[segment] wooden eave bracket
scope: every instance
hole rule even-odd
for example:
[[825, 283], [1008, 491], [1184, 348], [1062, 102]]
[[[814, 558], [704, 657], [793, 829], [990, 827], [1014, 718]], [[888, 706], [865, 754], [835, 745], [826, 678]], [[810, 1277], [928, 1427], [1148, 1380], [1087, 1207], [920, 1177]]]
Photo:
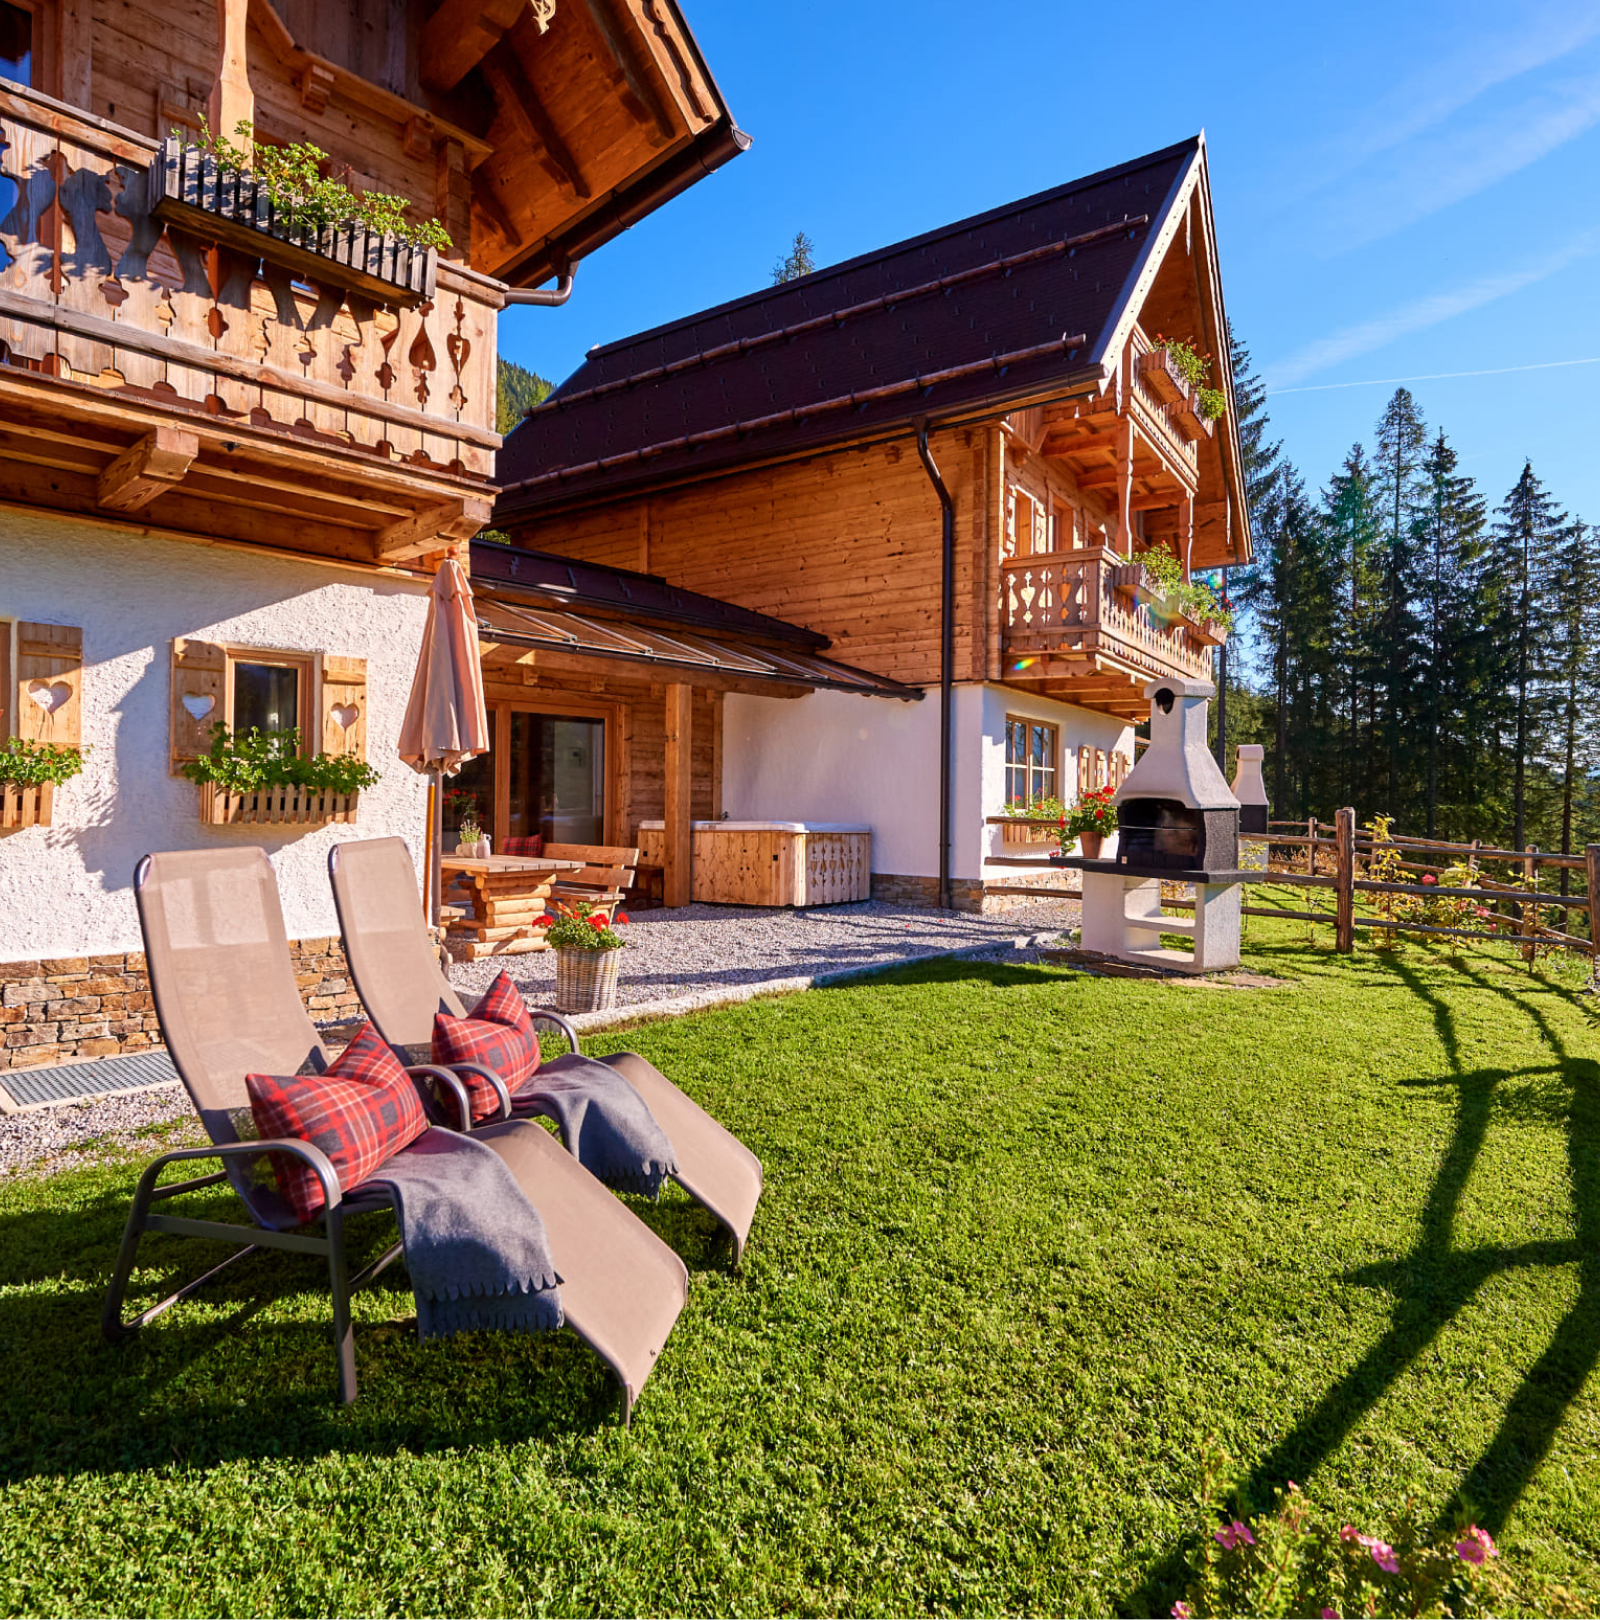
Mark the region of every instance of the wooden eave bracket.
[[197, 433], [162, 426], [137, 441], [113, 461], [98, 477], [97, 504], [110, 510], [132, 513], [140, 510], [181, 482], [200, 451]]
[[441, 551], [456, 543], [469, 540], [490, 521], [491, 504], [488, 500], [458, 499], [425, 508], [378, 531], [374, 540], [374, 558], [380, 562], [393, 563]]
[[514, 53], [503, 41], [482, 59], [482, 70], [502, 114], [507, 117], [534, 150], [535, 157], [564, 194], [586, 201], [592, 197], [592, 190], [578, 163], [536, 95]]
[[547, 29], [553, 3], [544, 8], [527, 0], [441, 0], [424, 24], [420, 35], [418, 56], [422, 81], [430, 90], [450, 92], [471, 72], [525, 15], [532, 16], [541, 35]]

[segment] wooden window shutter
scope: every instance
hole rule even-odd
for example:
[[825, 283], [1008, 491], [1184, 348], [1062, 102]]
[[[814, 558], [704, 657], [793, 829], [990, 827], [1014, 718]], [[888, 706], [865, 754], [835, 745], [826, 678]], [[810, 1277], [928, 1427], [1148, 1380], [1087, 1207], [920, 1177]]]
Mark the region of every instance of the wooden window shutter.
[[81, 745], [82, 630], [78, 628], [20, 621], [16, 626], [17, 666], [12, 707], [16, 734], [26, 740], [72, 747]]
[[362, 760], [366, 758], [365, 726], [367, 706], [366, 663], [364, 659], [323, 654], [322, 660], [320, 736], [309, 740], [320, 745], [320, 752], [330, 755], [349, 755]]
[[224, 649], [218, 645], [189, 638], [175, 638], [172, 644], [171, 715], [171, 769], [176, 775], [184, 764], [209, 752], [212, 726], [226, 719], [225, 687], [227, 660]]

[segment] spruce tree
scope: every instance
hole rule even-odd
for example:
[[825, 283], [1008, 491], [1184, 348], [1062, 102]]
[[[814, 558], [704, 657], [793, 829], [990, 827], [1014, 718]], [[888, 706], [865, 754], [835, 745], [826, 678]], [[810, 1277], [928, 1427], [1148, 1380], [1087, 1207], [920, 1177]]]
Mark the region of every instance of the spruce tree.
[[1506, 658], [1512, 729], [1512, 848], [1523, 848], [1527, 830], [1528, 766], [1543, 720], [1539, 667], [1550, 619], [1550, 603], [1542, 587], [1549, 573], [1551, 555], [1567, 522], [1528, 463], [1497, 514], [1493, 560], [1489, 576], [1492, 608], [1507, 631]]
[[[1549, 589], [1548, 669], [1555, 709], [1555, 760], [1560, 773], [1560, 850], [1564, 855], [1573, 852], [1575, 815], [1585, 784], [1600, 773], [1600, 737], [1594, 721], [1600, 702], [1600, 659], [1595, 652], [1600, 641], [1600, 531], [1576, 520], [1562, 530], [1550, 555]], [[1567, 869], [1562, 870], [1562, 893], [1568, 892]]]
[[[1359, 807], [1370, 804], [1371, 759], [1376, 703], [1372, 653], [1377, 581], [1375, 562], [1379, 546], [1381, 517], [1376, 504], [1374, 475], [1363, 446], [1355, 444], [1323, 494], [1321, 516], [1328, 550], [1336, 559], [1341, 594], [1331, 629], [1343, 722], [1341, 728], [1345, 802]], [[1368, 746], [1363, 747], [1361, 727], [1363, 707], [1368, 713]]]
[[1447, 789], [1464, 784], [1457, 753], [1473, 669], [1474, 575], [1483, 553], [1485, 505], [1472, 480], [1457, 474], [1458, 457], [1441, 429], [1428, 448], [1422, 471], [1426, 489], [1425, 504], [1414, 525], [1413, 550], [1419, 576], [1418, 610], [1423, 646], [1419, 675], [1421, 728], [1428, 755], [1424, 793], [1426, 837], [1438, 836], [1441, 776]]

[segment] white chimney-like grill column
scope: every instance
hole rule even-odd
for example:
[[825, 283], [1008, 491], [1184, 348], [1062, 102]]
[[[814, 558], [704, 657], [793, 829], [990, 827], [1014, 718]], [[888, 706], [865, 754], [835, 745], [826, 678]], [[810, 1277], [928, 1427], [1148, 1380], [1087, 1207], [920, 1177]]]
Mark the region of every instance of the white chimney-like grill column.
[[[1240, 943], [1240, 884], [1244, 875], [1238, 868], [1240, 805], [1207, 747], [1208, 704], [1216, 689], [1208, 682], [1162, 679], [1150, 682], [1143, 693], [1151, 702], [1151, 743], [1114, 797], [1118, 813], [1117, 853], [1113, 860], [1070, 859], [1067, 864], [1082, 869], [1082, 947], [1117, 959], [1206, 974], [1238, 966]], [[1192, 883], [1196, 899], [1193, 919], [1161, 915], [1161, 882]], [[1192, 953], [1161, 946], [1161, 934], [1189, 936], [1195, 944]]]

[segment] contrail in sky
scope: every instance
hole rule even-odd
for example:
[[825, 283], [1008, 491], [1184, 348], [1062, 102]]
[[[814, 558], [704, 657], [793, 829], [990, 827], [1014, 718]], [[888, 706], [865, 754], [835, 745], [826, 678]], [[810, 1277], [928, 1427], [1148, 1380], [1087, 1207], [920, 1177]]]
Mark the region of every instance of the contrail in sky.
[[1268, 397], [1308, 392], [1327, 391], [1368, 386], [1389, 386], [1418, 381], [1477, 377], [1600, 363], [1600, 356], [1507, 367], [1357, 381], [1320, 385], [1311, 385], [1267, 390]]

